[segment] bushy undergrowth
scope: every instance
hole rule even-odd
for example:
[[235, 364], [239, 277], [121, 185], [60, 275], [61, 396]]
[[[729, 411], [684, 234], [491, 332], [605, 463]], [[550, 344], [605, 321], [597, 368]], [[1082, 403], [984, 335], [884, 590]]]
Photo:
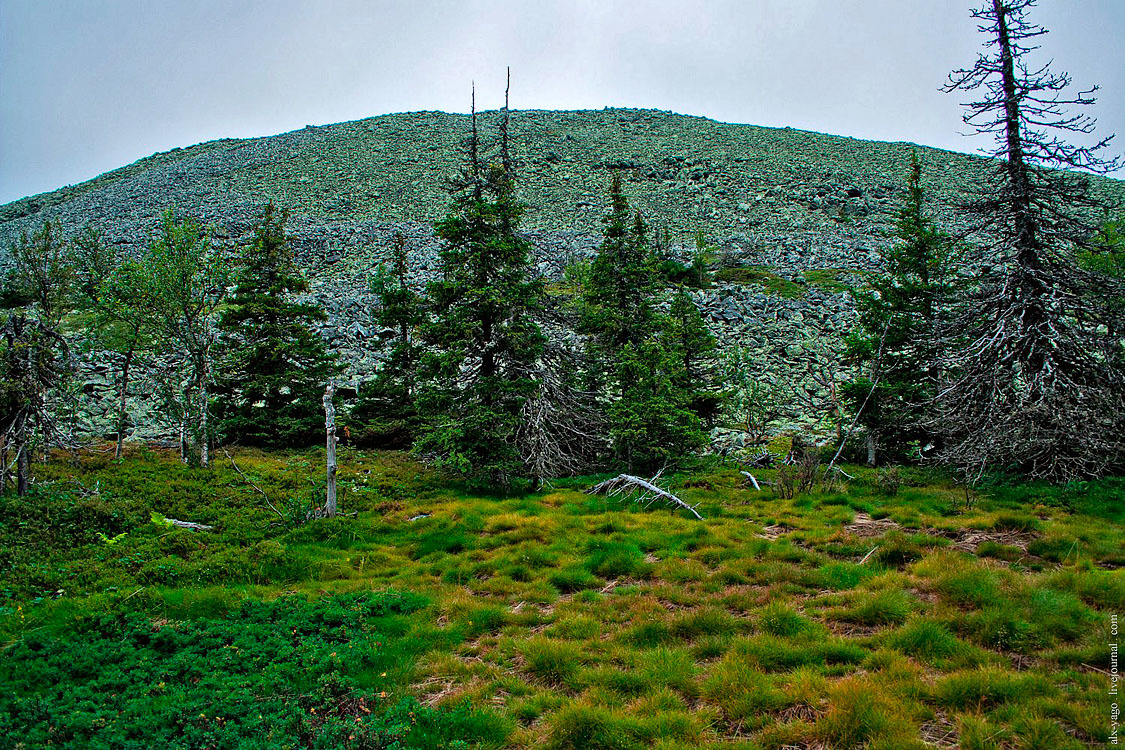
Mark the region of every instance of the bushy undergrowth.
[[[357, 515], [295, 524], [280, 519], [228, 464], [192, 470], [165, 453], [140, 451], [116, 465], [99, 453], [37, 467], [40, 483], [29, 500], [0, 497], [0, 736], [28, 747], [442, 747], [673, 748], [805, 746], [911, 748], [936, 726], [966, 747], [1062, 747], [1105, 741], [1103, 674], [1109, 655], [1108, 614], [1125, 609], [1125, 530], [1107, 506], [1117, 479], [1085, 486], [1093, 500], [1081, 500], [1075, 488], [993, 485], [966, 506], [963, 491], [930, 472], [904, 468], [895, 494], [873, 469], [848, 465], [848, 483], [787, 498], [745, 487], [736, 467], [704, 462], [667, 479], [671, 488], [705, 517], [582, 493], [596, 478], [561, 479], [547, 492], [498, 498], [478, 497], [400, 454], [340, 451], [341, 509]], [[276, 503], [314, 493], [323, 455], [237, 451], [238, 464]], [[167, 526], [166, 517], [211, 524], [201, 533]], [[756, 476], [773, 482], [777, 470], [763, 469]]]
[[269, 602], [248, 601], [226, 618], [159, 623], [137, 614], [99, 617], [68, 637], [27, 635], [6, 651], [0, 673], [0, 733], [29, 747], [115, 748], [164, 746], [244, 748], [306, 747], [387, 748], [445, 747], [452, 741], [497, 743], [505, 738], [506, 724], [495, 715], [463, 707], [440, 711], [425, 707], [400, 692], [404, 667], [425, 645], [404, 618], [426, 605], [422, 598], [408, 594], [389, 593], [326, 598], [310, 602], [294, 595]]

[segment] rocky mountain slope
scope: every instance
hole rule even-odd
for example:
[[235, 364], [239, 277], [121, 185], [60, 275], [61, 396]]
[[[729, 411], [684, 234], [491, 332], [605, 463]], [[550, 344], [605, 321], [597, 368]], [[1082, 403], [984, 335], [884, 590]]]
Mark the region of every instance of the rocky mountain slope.
[[[802, 131], [733, 124], [651, 110], [605, 109], [597, 112], [516, 111], [510, 115], [521, 195], [531, 207], [524, 226], [536, 243], [541, 272], [557, 279], [567, 264], [597, 247], [610, 170], [622, 170], [630, 199], [653, 226], [670, 230], [674, 245], [685, 253], [699, 230], [718, 248], [719, 282], [696, 296], [721, 341], [754, 348], [765, 372], [777, 379], [790, 377], [807, 353], [804, 340], [833, 341], [851, 325], [851, 304], [845, 288], [877, 265], [880, 251], [893, 239], [893, 226], [912, 148], [925, 160], [924, 183], [940, 223], [953, 232], [965, 226], [955, 207], [979, 184], [989, 163], [982, 158], [899, 143], [871, 142]], [[46, 219], [59, 219], [70, 233], [90, 224], [121, 249], [133, 253], [147, 244], [161, 213], [170, 207], [210, 224], [215, 242], [232, 248], [248, 240], [252, 223], [268, 199], [291, 210], [289, 227], [316, 294], [332, 317], [322, 332], [343, 355], [355, 380], [373, 369], [376, 332], [371, 324], [368, 279], [397, 232], [405, 234], [419, 284], [433, 267], [436, 245], [430, 226], [447, 209], [446, 179], [460, 167], [459, 146], [469, 133], [469, 117], [432, 111], [382, 116], [254, 139], [214, 141], [149, 157], [90, 181], [0, 206], [0, 255], [24, 231], [33, 230]], [[1094, 189], [1125, 204], [1125, 182], [1097, 179]], [[496, 121], [496, 112], [479, 115], [486, 132]]]

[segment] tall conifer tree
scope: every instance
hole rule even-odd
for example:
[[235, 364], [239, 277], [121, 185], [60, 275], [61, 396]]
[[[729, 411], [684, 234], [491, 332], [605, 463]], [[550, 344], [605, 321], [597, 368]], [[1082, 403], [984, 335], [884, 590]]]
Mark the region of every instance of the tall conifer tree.
[[631, 212], [617, 172], [610, 182], [610, 212], [606, 215], [603, 242], [587, 273], [581, 301], [580, 329], [588, 335], [587, 358], [590, 368], [588, 383], [601, 393], [615, 460], [631, 469], [650, 468], [674, 461], [695, 450], [705, 442], [696, 410], [695, 396], [703, 394], [688, 374], [708, 347], [709, 338], [691, 298], [673, 300], [672, 317], [660, 314], [653, 303], [659, 287], [656, 259], [648, 243], [647, 228], [640, 214]]
[[222, 338], [215, 406], [219, 434], [230, 441], [266, 447], [307, 446], [322, 438], [324, 419], [320, 400], [326, 383], [338, 370], [334, 357], [327, 352], [324, 342], [309, 328], [312, 323], [326, 319], [320, 306], [294, 301], [294, 296], [308, 291], [308, 284], [296, 264], [291, 245], [284, 229], [287, 213], [279, 213], [270, 202], [254, 231], [254, 240], [243, 253], [233, 297], [220, 319]]
[[876, 446], [893, 456], [905, 456], [912, 442], [928, 442], [932, 431], [927, 425], [933, 412], [938, 383], [936, 365], [939, 355], [938, 339], [941, 311], [951, 301], [948, 262], [953, 240], [937, 228], [927, 214], [921, 181], [922, 165], [915, 153], [911, 160], [905, 203], [900, 210], [897, 227], [898, 242], [885, 254], [885, 271], [870, 277], [870, 289], [854, 294], [859, 314], [860, 329], [848, 338], [845, 356], [862, 367], [864, 374], [845, 384], [842, 395], [858, 413], [858, 422], [868, 430], [870, 457], [874, 462]]
[[386, 356], [374, 378], [365, 382], [359, 389], [358, 400], [350, 415], [351, 435], [361, 444], [390, 448], [405, 448], [410, 446], [419, 426], [415, 397], [421, 347], [418, 341], [418, 327], [423, 321], [422, 297], [408, 284], [408, 255], [405, 238], [397, 233], [389, 262], [381, 264], [370, 287], [378, 299], [375, 320], [385, 333], [382, 343]]
[[528, 398], [536, 392], [535, 365], [546, 340], [533, 316], [541, 307], [545, 288], [530, 262], [531, 243], [518, 232], [526, 206], [516, 196], [513, 164], [508, 148], [507, 105], [500, 124], [501, 145], [495, 161], [487, 162], [481, 153], [474, 106], [466, 166], [452, 183], [450, 212], [434, 228], [443, 245], [439, 255], [439, 278], [426, 288], [426, 305], [431, 317], [421, 329], [429, 349], [421, 360], [425, 382], [419, 386], [418, 403], [427, 425], [415, 448], [468, 478], [474, 486], [505, 490], [527, 472], [516, 444], [521, 411]]

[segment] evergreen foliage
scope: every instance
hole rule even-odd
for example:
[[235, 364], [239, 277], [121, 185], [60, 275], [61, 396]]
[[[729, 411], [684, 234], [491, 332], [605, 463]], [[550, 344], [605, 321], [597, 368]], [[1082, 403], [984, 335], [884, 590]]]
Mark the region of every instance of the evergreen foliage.
[[620, 395], [609, 404], [608, 411], [612, 442], [617, 458], [630, 470], [641, 469], [650, 470], [673, 464], [701, 447], [707, 441], [698, 416], [692, 409], [693, 388], [686, 387], [682, 354], [658, 338], [651, 338], [636, 344], [626, 344], [619, 352], [614, 376]]
[[723, 394], [715, 387], [716, 351], [717, 345], [714, 337], [707, 328], [697, 305], [685, 288], [680, 287], [673, 296], [670, 306], [665, 336], [671, 353], [677, 360], [677, 387], [687, 396], [691, 411], [707, 424], [711, 423], [721, 410], [723, 403]]
[[949, 303], [950, 283], [948, 264], [952, 240], [935, 226], [925, 210], [924, 192], [921, 183], [922, 165], [915, 153], [911, 160], [906, 199], [899, 213], [897, 228], [898, 242], [885, 254], [885, 270], [869, 278], [870, 289], [853, 292], [858, 311], [860, 329], [847, 338], [846, 358], [859, 365], [862, 374], [844, 385], [841, 393], [877, 445], [892, 456], [903, 458], [911, 444], [928, 442], [931, 430], [926, 423], [933, 410], [933, 400], [937, 394], [938, 330], [942, 308]]
[[699, 414], [713, 415], [717, 408], [716, 396], [707, 388], [703, 362], [715, 346], [693, 301], [682, 288], [673, 300], [669, 316], [658, 313], [653, 300], [660, 287], [659, 264], [649, 245], [646, 226], [640, 214], [632, 214], [617, 172], [610, 182], [610, 212], [606, 215], [603, 241], [585, 276], [581, 301], [580, 330], [587, 335], [588, 385], [602, 394], [615, 459], [625, 464], [629, 469], [658, 467], [691, 453], [705, 442]]
[[327, 318], [320, 306], [294, 301], [294, 296], [308, 291], [308, 284], [295, 262], [292, 248], [284, 229], [287, 216], [269, 203], [254, 230], [254, 240], [243, 252], [232, 299], [220, 317], [219, 328], [222, 334], [218, 359], [214, 406], [218, 432], [224, 439], [244, 444], [273, 448], [311, 445], [322, 435], [324, 419], [320, 400], [326, 383], [338, 371], [334, 357], [327, 352], [324, 342], [310, 328], [310, 324]]
[[595, 384], [605, 385], [605, 380], [616, 367], [617, 355], [624, 346], [631, 344], [636, 347], [656, 333], [659, 323], [651, 299], [658, 287], [656, 260], [649, 247], [646, 226], [640, 214], [633, 214], [622, 188], [620, 173], [614, 172], [609, 186], [610, 211], [604, 219], [603, 240], [584, 280], [580, 322], [581, 330], [590, 335], [588, 350]]
[[505, 147], [498, 163], [482, 164], [474, 117], [474, 134], [469, 145], [468, 163], [459, 178], [452, 182], [450, 213], [434, 227], [443, 244], [439, 254], [439, 278], [426, 287], [425, 302], [430, 316], [420, 329], [428, 349], [420, 362], [424, 381], [419, 385], [418, 404], [427, 426], [414, 447], [470, 480], [475, 487], [506, 490], [527, 471], [515, 442], [522, 407], [538, 388], [534, 370], [546, 340], [533, 316], [541, 307], [545, 289], [542, 280], [533, 276], [529, 241], [517, 233], [526, 207], [516, 196], [513, 169]]
[[65, 638], [38, 635], [19, 641], [7, 656], [0, 680], [6, 688], [0, 698], [0, 730], [23, 746], [103, 749], [129, 747], [220, 747], [245, 750], [273, 747], [342, 749], [463, 747], [502, 740], [508, 726], [491, 712], [474, 710], [465, 705], [442, 709], [431, 708], [409, 698], [387, 699], [387, 689], [397, 687], [386, 675], [394, 675], [427, 644], [400, 632], [404, 621], [427, 604], [419, 595], [393, 592], [325, 597], [310, 603], [299, 596], [282, 596], [270, 602], [247, 601], [227, 616], [156, 625], [140, 613], [93, 618], [86, 628]]
[[390, 262], [381, 264], [370, 286], [379, 301], [374, 317], [377, 324], [383, 329], [391, 332], [382, 343], [386, 355], [375, 377], [360, 386], [357, 402], [350, 415], [352, 437], [360, 444], [386, 448], [404, 448], [410, 446], [418, 429], [418, 415], [415, 403], [417, 371], [421, 350], [417, 338], [417, 329], [424, 317], [421, 297], [408, 283], [408, 254], [404, 236], [397, 234]]

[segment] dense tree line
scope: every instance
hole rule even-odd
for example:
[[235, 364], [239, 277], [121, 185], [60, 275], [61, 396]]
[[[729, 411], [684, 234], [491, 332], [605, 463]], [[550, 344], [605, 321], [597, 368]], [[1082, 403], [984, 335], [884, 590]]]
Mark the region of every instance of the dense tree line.
[[[669, 289], [641, 216], [630, 211], [619, 178], [611, 179], [605, 238], [597, 256], [582, 274], [585, 284], [571, 304], [551, 302], [531, 261], [533, 248], [519, 226], [526, 207], [518, 198], [516, 166], [510, 154], [505, 108], [492, 144], [478, 130], [475, 112], [463, 170], [450, 184], [450, 212], [434, 228], [442, 244], [436, 278], [418, 289], [410, 284], [408, 246], [400, 235], [372, 279], [383, 354], [375, 376], [362, 385], [346, 420], [353, 440], [379, 446], [408, 448], [467, 479], [475, 487], [502, 491], [543, 478], [615, 465], [650, 468], [677, 462], [705, 444], [704, 423], [715, 416], [718, 393], [707, 386], [713, 341], [688, 293]], [[142, 399], [176, 432], [183, 460], [206, 466], [216, 442], [272, 447], [309, 447], [323, 436], [322, 392], [342, 370], [311, 326], [326, 319], [323, 310], [305, 300], [309, 286], [295, 263], [284, 212], [268, 204], [252, 231], [252, 241], [238, 253], [220, 253], [199, 221], [166, 212], [141, 257], [119, 259], [91, 229], [67, 241], [60, 226], [48, 224], [13, 251], [18, 264], [3, 289], [7, 308], [4, 356], [5, 440], [0, 448], [18, 455], [20, 491], [25, 491], [32, 442], [45, 449], [68, 443], [56, 431], [60, 400], [77, 371], [67, 341], [76, 340], [84, 354], [109, 364], [113, 373], [115, 454], [120, 459], [131, 422], [130, 405]], [[543, 327], [559, 325], [582, 331], [584, 344], [575, 349], [550, 342]], [[139, 370], [147, 373], [149, 386], [142, 395], [133, 386]], [[61, 324], [68, 314], [75, 320], [68, 335]]]
[[[722, 358], [690, 290], [707, 286], [715, 251], [699, 234], [688, 265], [671, 258], [669, 237], [632, 210], [619, 172], [610, 171], [601, 242], [594, 257], [568, 269], [569, 294], [551, 294], [533, 262], [505, 105], [489, 138], [474, 109], [461, 172], [449, 182], [449, 212], [433, 229], [441, 243], [436, 277], [422, 285], [411, 278], [410, 247], [400, 234], [371, 280], [382, 353], [377, 370], [343, 412], [350, 439], [377, 447], [409, 448], [481, 489], [508, 491], [554, 476], [615, 468], [651, 472], [680, 462], [704, 448], [715, 423], [738, 424], [756, 441], [764, 440], [779, 409], [779, 388], [756, 375], [749, 352], [729, 347]], [[1125, 247], [1120, 222], [1097, 223], [1101, 206], [1091, 195], [1084, 173], [1117, 167], [1099, 156], [1108, 138], [1090, 147], [1071, 147], [1058, 133], [1091, 133], [1094, 122], [1066, 108], [1091, 103], [1089, 92], [1068, 97], [1069, 77], [1025, 60], [1044, 31], [1027, 19], [1035, 0], [990, 0], [976, 12], [989, 47], [973, 67], [952, 74], [946, 88], [981, 92], [964, 116], [967, 123], [996, 138], [991, 180], [963, 211], [975, 220], [973, 231], [954, 240], [933, 221], [923, 186], [925, 167], [916, 155], [908, 166], [896, 240], [866, 288], [855, 293], [859, 324], [842, 354], [852, 376], [824, 375], [841, 450], [855, 429], [867, 438], [867, 460], [934, 460], [955, 468], [970, 480], [994, 469], [1060, 481], [1120, 471], [1125, 454]], [[14, 471], [17, 492], [27, 492], [32, 455], [75, 442], [79, 420], [73, 375], [80, 357], [98, 357], [112, 371], [115, 455], [120, 459], [131, 422], [130, 404], [140, 396], [176, 431], [183, 460], [207, 466], [214, 444], [234, 443], [272, 448], [309, 446], [323, 438], [326, 387], [344, 370], [312, 327], [326, 320], [294, 258], [284, 212], [268, 204], [240, 253], [219, 252], [198, 220], [166, 212], [140, 257], [120, 258], [90, 229], [66, 240], [63, 228], [51, 222], [17, 242], [0, 297], [5, 310], [0, 332], [0, 491]], [[143, 371], [152, 386], [138, 394], [134, 381]]]

